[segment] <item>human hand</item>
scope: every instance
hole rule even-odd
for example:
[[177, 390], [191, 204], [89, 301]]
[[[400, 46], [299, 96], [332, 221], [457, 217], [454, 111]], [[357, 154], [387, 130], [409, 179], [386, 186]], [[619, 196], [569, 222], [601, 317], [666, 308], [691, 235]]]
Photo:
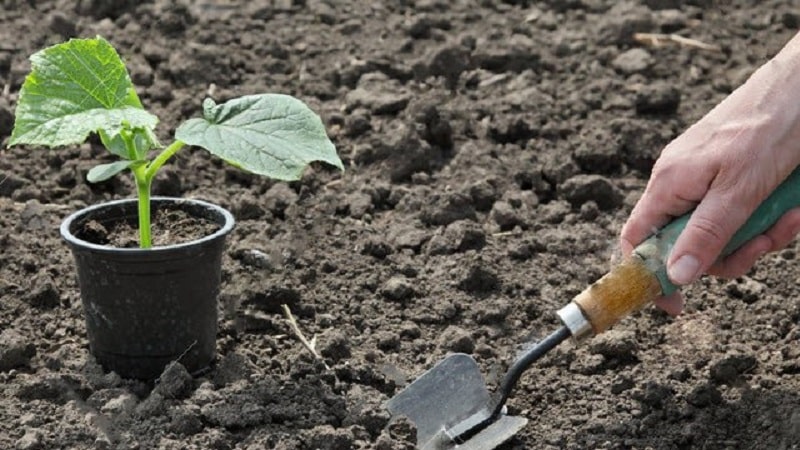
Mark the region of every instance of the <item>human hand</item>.
[[[800, 33], [772, 61], [761, 68], [743, 85], [694, 125], [667, 146], [656, 163], [645, 191], [633, 210], [621, 233], [621, 247], [625, 255], [656, 230], [695, 207], [694, 212], [684, 231], [677, 240], [667, 260], [667, 272], [672, 282], [678, 285], [689, 284], [705, 273], [728, 278], [742, 276], [765, 253], [782, 249], [789, 244], [800, 231], [800, 208], [790, 210], [770, 230], [751, 240], [730, 256], [717, 260], [723, 248], [756, 208], [800, 163], [800, 99], [789, 94], [800, 92]], [[674, 316], [682, 310], [683, 303], [680, 293], [659, 299], [656, 304]]]

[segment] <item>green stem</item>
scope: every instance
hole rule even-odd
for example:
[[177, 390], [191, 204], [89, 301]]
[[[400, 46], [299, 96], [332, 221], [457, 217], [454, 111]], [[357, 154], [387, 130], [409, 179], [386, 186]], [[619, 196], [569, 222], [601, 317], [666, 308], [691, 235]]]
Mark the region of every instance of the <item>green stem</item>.
[[162, 151], [151, 163], [147, 165], [145, 175], [150, 182], [162, 165], [166, 163], [169, 158], [171, 157], [186, 144], [178, 139]]
[[133, 170], [133, 172], [136, 183], [138, 198], [138, 213], [140, 244], [140, 248], [149, 248], [152, 246], [151, 239], [151, 222], [150, 197], [151, 179], [147, 177], [145, 166], [140, 166]]

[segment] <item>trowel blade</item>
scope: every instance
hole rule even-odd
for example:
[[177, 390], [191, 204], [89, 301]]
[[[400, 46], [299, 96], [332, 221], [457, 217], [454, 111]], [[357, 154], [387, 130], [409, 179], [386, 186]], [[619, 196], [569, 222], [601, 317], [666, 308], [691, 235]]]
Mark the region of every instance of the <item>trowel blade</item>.
[[417, 429], [417, 445], [420, 450], [444, 450], [454, 448], [458, 445], [458, 449], [491, 449], [508, 439], [527, 423], [527, 419], [507, 416], [503, 416], [466, 442], [456, 444], [454, 434], [459, 434], [452, 429], [466, 431], [463, 421], [475, 426], [491, 414], [491, 398], [478, 365], [472, 357], [458, 352], [447, 357], [425, 373], [387, 402], [386, 406], [392, 415], [404, 415], [414, 422]]

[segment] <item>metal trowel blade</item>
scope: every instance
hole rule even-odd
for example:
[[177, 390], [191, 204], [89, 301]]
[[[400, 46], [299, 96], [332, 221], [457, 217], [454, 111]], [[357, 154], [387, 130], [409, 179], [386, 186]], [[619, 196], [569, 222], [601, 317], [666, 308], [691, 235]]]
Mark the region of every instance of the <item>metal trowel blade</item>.
[[392, 415], [402, 415], [408, 417], [417, 427], [417, 445], [420, 450], [443, 450], [455, 448], [467, 450], [474, 449], [484, 450], [493, 448], [510, 438], [527, 423], [527, 419], [517, 417], [503, 416], [466, 441], [457, 443], [454, 439], [459, 434], [456, 430], [466, 431], [469, 425], [475, 425], [488, 418], [491, 413], [491, 398], [478, 365], [472, 357], [458, 352], [447, 357], [425, 373], [387, 402], [386, 406]]

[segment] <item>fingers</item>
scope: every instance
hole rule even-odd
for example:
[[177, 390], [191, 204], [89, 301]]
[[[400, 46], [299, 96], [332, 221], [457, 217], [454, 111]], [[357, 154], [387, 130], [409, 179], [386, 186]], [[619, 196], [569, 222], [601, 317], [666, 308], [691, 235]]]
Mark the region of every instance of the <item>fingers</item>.
[[734, 253], [712, 265], [707, 272], [712, 275], [727, 278], [734, 278], [739, 277], [747, 273], [761, 256], [768, 252], [772, 252], [782, 250], [792, 242], [800, 231], [800, 208], [794, 208], [783, 215], [775, 225], [763, 235], [754, 238]]
[[677, 291], [672, 294], [656, 299], [654, 302], [657, 306], [671, 316], [676, 316], [680, 314], [682, 310], [684, 305], [684, 301], [681, 292]]
[[712, 189], [696, 209], [689, 220], [684, 230], [676, 241], [667, 263], [667, 273], [672, 282], [678, 285], [690, 284], [711, 267], [724, 247], [739, 227], [744, 223], [755, 208], [750, 206], [740, 198], [731, 198], [730, 189]]

